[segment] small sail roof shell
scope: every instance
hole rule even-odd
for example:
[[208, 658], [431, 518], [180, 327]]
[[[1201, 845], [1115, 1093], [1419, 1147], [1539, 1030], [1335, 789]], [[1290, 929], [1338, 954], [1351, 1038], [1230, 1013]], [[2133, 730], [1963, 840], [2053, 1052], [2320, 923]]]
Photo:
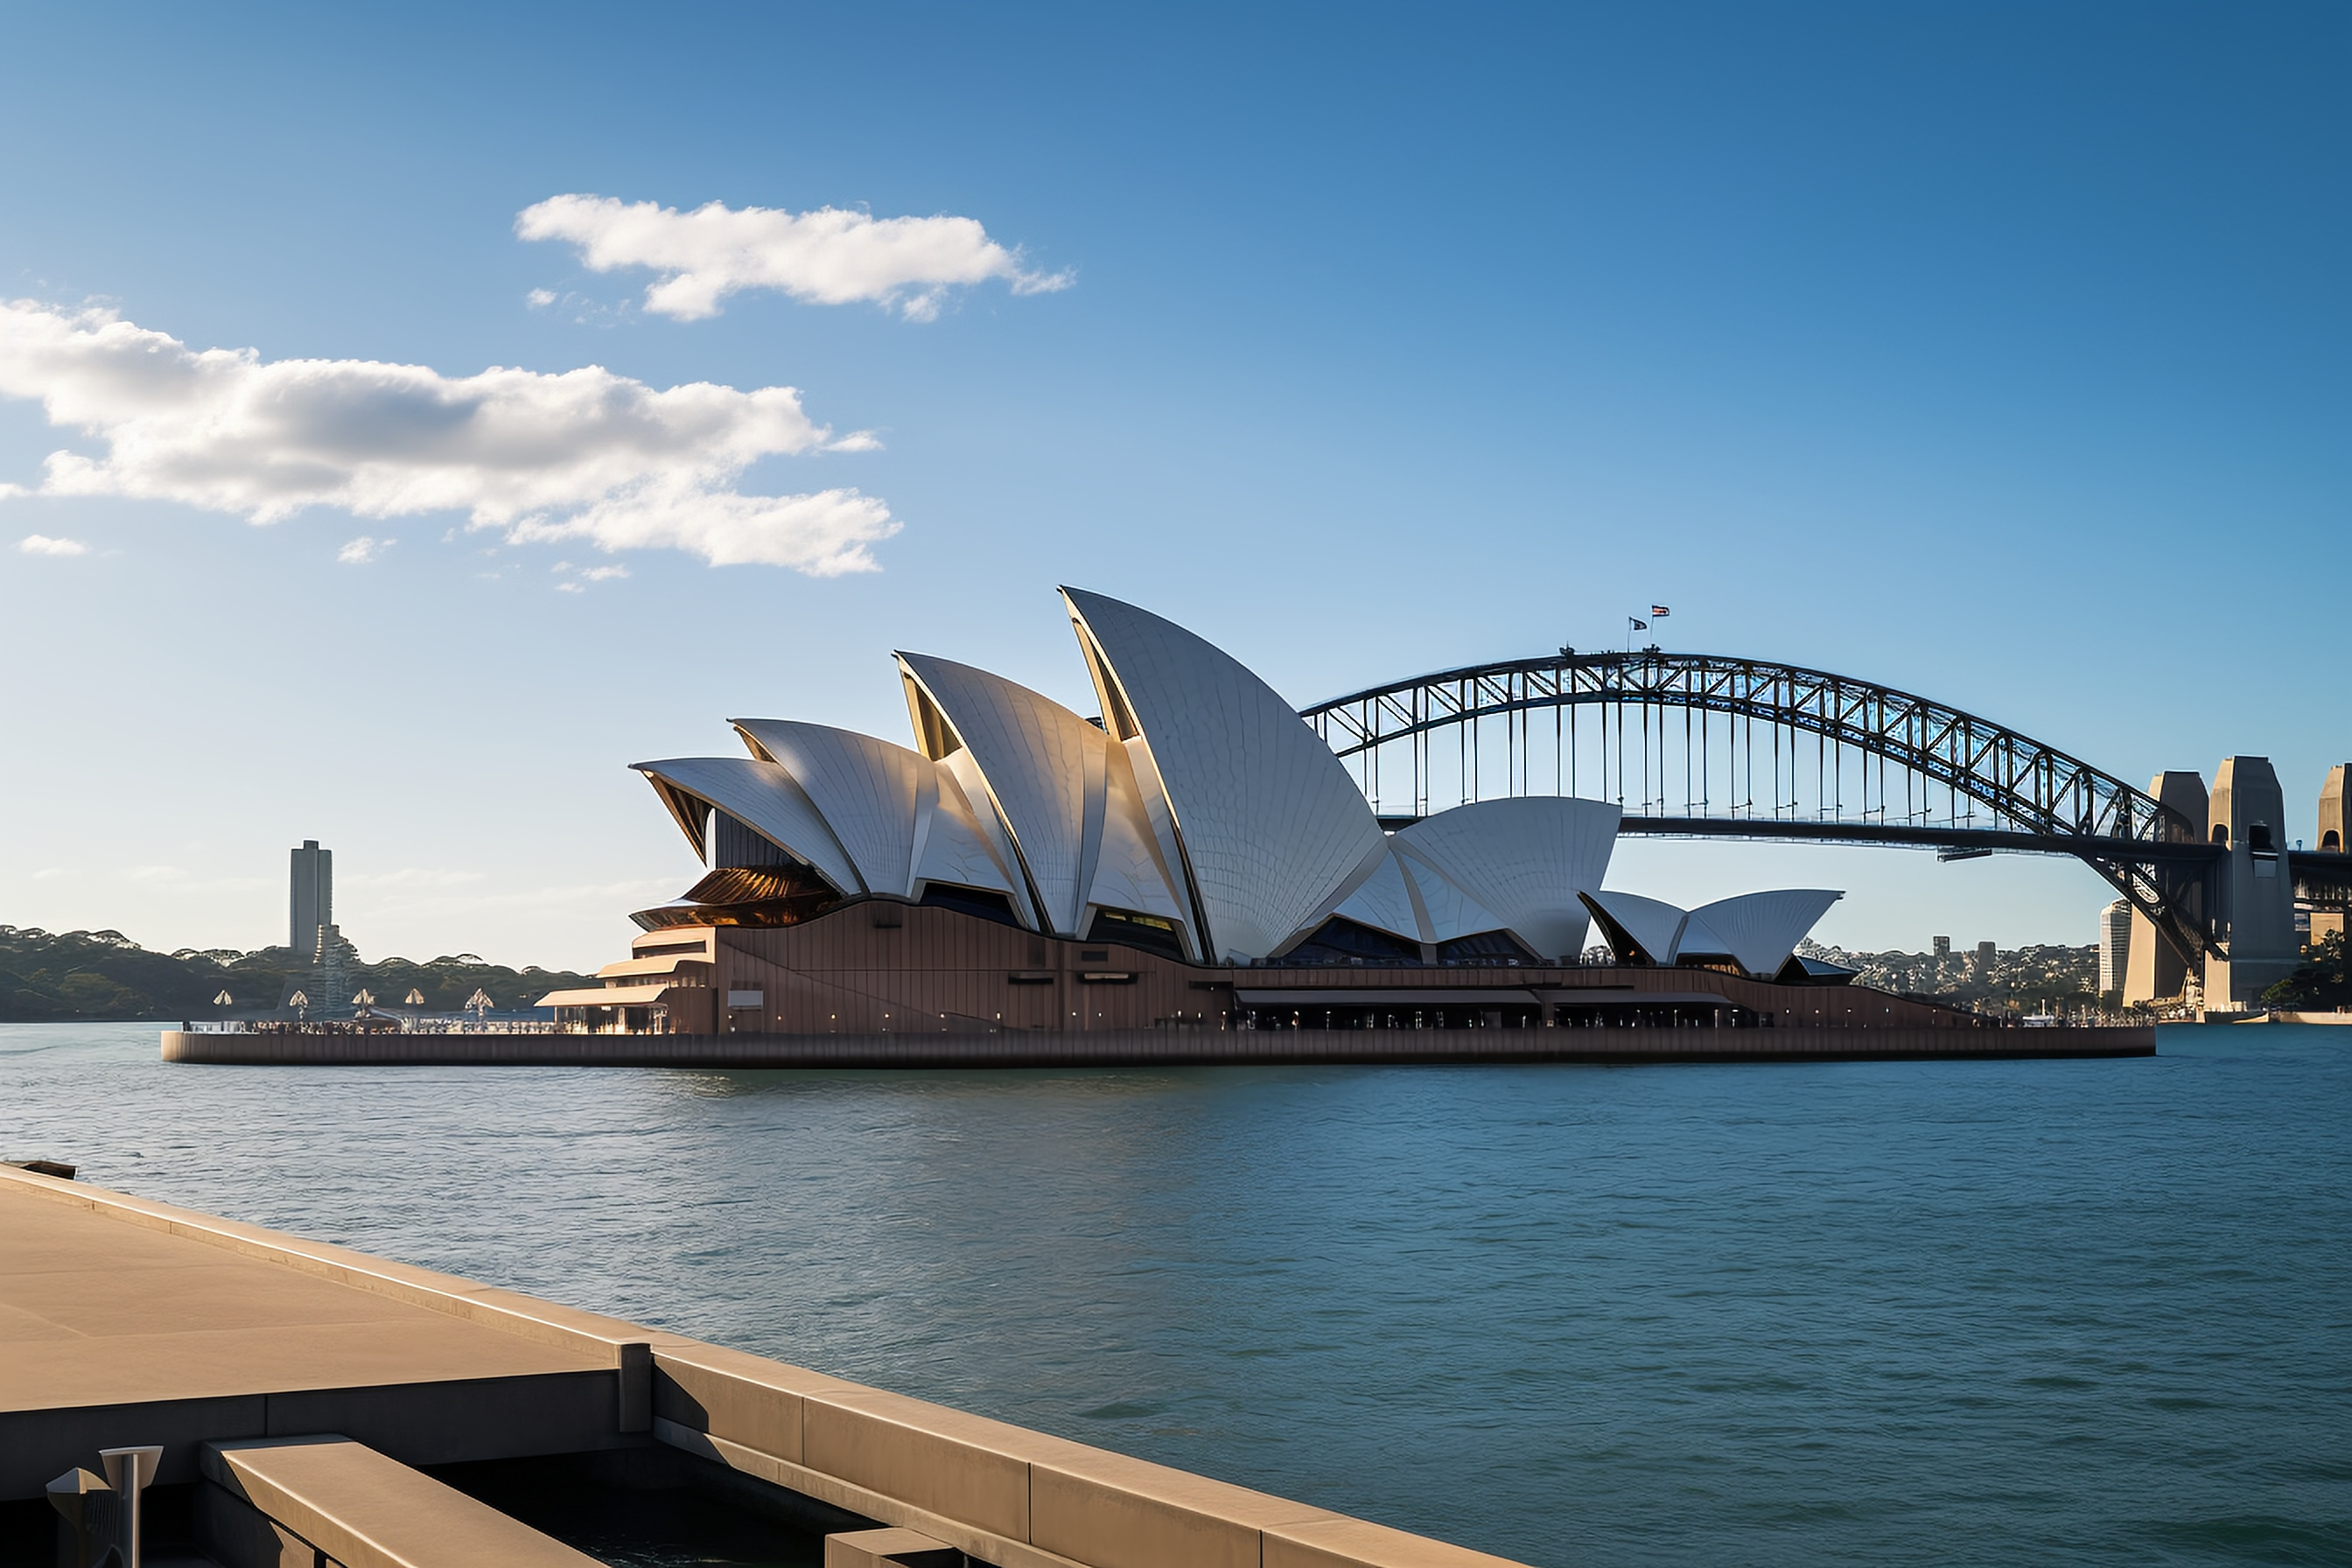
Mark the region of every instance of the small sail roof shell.
[[1675, 962], [1677, 946], [1687, 915], [1684, 909], [1662, 900], [1617, 890], [1597, 890], [1582, 895], [1589, 908], [1617, 933], [1630, 941], [1639, 956], [1654, 965], [1669, 965]]
[[815, 870], [839, 892], [850, 897], [869, 890], [821, 812], [786, 770], [773, 763], [736, 757], [697, 757], [638, 763], [632, 767], [648, 776], [701, 858], [706, 851], [708, 822], [706, 807], [723, 811]]
[[1779, 972], [1799, 943], [1843, 893], [1831, 889], [1792, 889], [1756, 892], [1719, 900], [1692, 910], [1676, 956], [1727, 955], [1749, 974], [1768, 979]]
[[1475, 900], [1534, 953], [1548, 960], [1575, 957], [1583, 948], [1590, 920], [1579, 895], [1600, 889], [1614, 847], [1621, 809], [1612, 804], [1573, 797], [1530, 796], [1475, 803], [1437, 814], [1400, 830], [1396, 840], [1466, 892], [1475, 889]]

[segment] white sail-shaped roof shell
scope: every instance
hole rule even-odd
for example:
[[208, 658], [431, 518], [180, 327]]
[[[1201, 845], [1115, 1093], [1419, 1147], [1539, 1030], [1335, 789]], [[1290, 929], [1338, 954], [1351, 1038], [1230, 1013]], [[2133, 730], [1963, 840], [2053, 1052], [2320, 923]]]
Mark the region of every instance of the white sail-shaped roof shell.
[[1472, 890], [1447, 877], [1442, 869], [1400, 835], [1391, 840], [1392, 851], [1413, 891], [1422, 918], [1425, 942], [1439, 943], [1504, 928], [1504, 920], [1479, 901]]
[[1687, 917], [1687, 910], [1665, 901], [1616, 890], [1594, 890], [1584, 895], [1591, 904], [1628, 935], [1650, 963], [1660, 966], [1675, 963], [1678, 945]]
[[927, 880], [950, 881], [1011, 895], [1014, 890], [954, 776], [919, 753], [866, 735], [826, 726], [774, 720], [736, 720], [734, 725], [760, 759], [780, 765], [813, 803], [855, 866], [866, 891], [915, 899]]
[[1330, 913], [1429, 947], [1467, 936], [1507, 929], [1507, 922], [1399, 837], [1391, 837], [1371, 871]]
[[1693, 909], [1676, 950], [1676, 956], [1728, 955], [1748, 974], [1768, 978], [1776, 973], [1794, 952], [1796, 946], [1843, 893], [1837, 890], [1797, 889], [1769, 890], [1734, 897]]
[[1002, 823], [1049, 930], [1066, 936], [1084, 935], [1093, 907], [1109, 907], [1192, 923], [1156, 843], [1129, 756], [1103, 730], [1035, 691], [986, 671], [931, 656], [898, 655], [919, 740], [949, 763], [964, 757]]
[[783, 766], [814, 803], [856, 865], [869, 891], [905, 897], [913, 879], [917, 826], [933, 765], [918, 752], [856, 732], [817, 724], [770, 720], [730, 720], [757, 754]]
[[1094, 908], [1128, 910], [1171, 920], [1189, 933], [1194, 922], [1150, 816], [1144, 795], [1127, 747], [1114, 743], [1107, 748], [1100, 837], [1086, 901]]
[[[1399, 844], [1433, 867], [1492, 916], [1493, 923], [1477, 929], [1507, 929], [1540, 959], [1573, 959], [1583, 948], [1590, 920], [1579, 894], [1599, 889], [1613, 850], [1621, 811], [1615, 805], [1574, 797], [1531, 796], [1475, 803], [1437, 814], [1403, 828], [1395, 836]], [[1475, 932], [1462, 929], [1433, 939], [1442, 941]]]
[[[728, 814], [813, 868], [841, 893], [853, 896], [869, 890], [821, 813], [787, 771], [775, 763], [746, 758], [698, 757], [633, 763], [656, 785], [677, 814], [677, 804], [669, 795], [673, 790]], [[701, 855], [705, 848], [704, 823], [677, 819]]]
[[937, 765], [960, 786], [977, 828], [1012, 885], [1012, 898], [1022, 924], [1032, 930], [1046, 930], [1045, 922], [1039, 917], [1024, 877], [1021, 875], [1019, 858], [1000, 815], [992, 806], [985, 781], [968, 750], [959, 749]]
[[908, 889], [909, 897], [920, 898], [929, 883], [939, 882], [1003, 893], [1012, 898], [1017, 910], [1026, 909], [1027, 900], [1018, 897], [1008, 868], [1001, 861], [982, 824], [980, 815], [953, 773], [939, 767], [934, 780], [935, 807], [920, 840], [914, 879]]
[[1431, 934], [1429, 919], [1420, 904], [1418, 889], [1391, 846], [1376, 868], [1333, 912], [1341, 918], [1401, 937], [1406, 941], [1425, 944], [1435, 940]]
[[1132, 605], [1083, 590], [1063, 589], [1102, 701], [1107, 723], [1122, 741], [1140, 736], [1150, 755], [1137, 769], [1139, 785], [1163, 789], [1183, 868], [1204, 926], [1204, 949], [1212, 957], [1263, 958], [1313, 924], [1377, 868], [1384, 835], [1338, 757], [1274, 690], [1234, 659], [1189, 631]]

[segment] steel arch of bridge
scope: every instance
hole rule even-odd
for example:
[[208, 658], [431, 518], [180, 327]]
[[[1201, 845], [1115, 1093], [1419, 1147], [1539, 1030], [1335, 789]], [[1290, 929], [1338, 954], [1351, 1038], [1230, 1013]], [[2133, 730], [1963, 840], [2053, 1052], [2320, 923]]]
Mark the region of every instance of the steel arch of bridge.
[[[1480, 783], [1488, 724], [1503, 728], [1505, 795], [1572, 793], [1582, 781], [1561, 773], [1560, 713], [1599, 707], [1603, 797], [1613, 761], [1621, 807], [1629, 776], [1627, 713], [1637, 709], [1642, 794], [1621, 831], [1937, 846], [1959, 854], [1986, 849], [2069, 854], [2089, 863], [2194, 963], [2215, 945], [2214, 850], [2202, 842], [2203, 829], [2142, 791], [2053, 746], [1943, 702], [1832, 672], [1759, 659], [1651, 650], [1561, 655], [1447, 670], [1362, 690], [1302, 710], [1301, 715], [1357, 773], [1368, 797], [1381, 808], [1382, 756], [1399, 746], [1410, 751], [1412, 811], [1384, 816], [1391, 824], [1429, 815], [1433, 736], [1455, 733], [1464, 801], [1493, 797]], [[1832, 752], [1842, 771], [1848, 751], [1880, 763], [1879, 805], [1871, 808], [1865, 764], [1859, 818], [1845, 814], [1842, 772], [1834, 802], [1827, 778]], [[1723, 715], [1732, 781], [1745, 765], [1748, 789], [1720, 814], [1707, 801], [1714, 740], [1707, 715]], [[1665, 813], [1670, 735], [1666, 714], [1685, 714], [1682, 752], [1686, 798], [1696, 756], [1701, 777], [1682, 815]], [[1784, 767], [1795, 794], [1799, 735], [1813, 737], [1822, 774], [1812, 814], [1780, 797]], [[1554, 787], [1535, 788], [1533, 714], [1554, 714]], [[1770, 742], [1772, 801], [1759, 813], [1753, 790], [1762, 730]], [[1906, 773], [1903, 813], [1893, 814], [1883, 769], [1890, 764]], [[1948, 810], [1938, 821], [1932, 798], [1940, 792]]]

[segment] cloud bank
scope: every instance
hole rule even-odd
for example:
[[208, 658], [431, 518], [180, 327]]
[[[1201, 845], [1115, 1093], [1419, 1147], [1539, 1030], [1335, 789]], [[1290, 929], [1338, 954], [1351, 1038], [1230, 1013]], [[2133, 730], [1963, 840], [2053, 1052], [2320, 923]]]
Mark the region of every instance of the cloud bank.
[[663, 275], [646, 290], [646, 309], [683, 321], [716, 316], [726, 295], [751, 289], [773, 289], [797, 300], [829, 304], [871, 301], [896, 306], [908, 321], [933, 320], [950, 289], [1001, 279], [1022, 294], [1059, 290], [1075, 281], [1070, 272], [1045, 274], [1024, 269], [1019, 253], [990, 240], [978, 220], [953, 216], [874, 218], [868, 214], [828, 207], [800, 214], [759, 207], [731, 209], [715, 201], [689, 212], [587, 195], [562, 195], [527, 207], [516, 219], [516, 232], [526, 240], [569, 240], [592, 271], [646, 267]]
[[782, 497], [740, 494], [734, 485], [752, 462], [772, 456], [870, 449], [877, 444], [864, 433], [840, 438], [805, 416], [795, 388], [742, 390], [701, 382], [660, 390], [595, 366], [554, 374], [496, 367], [469, 377], [446, 377], [426, 367], [354, 360], [262, 360], [254, 350], [199, 350], [96, 309], [68, 312], [23, 300], [0, 305], [0, 395], [41, 400], [52, 425], [85, 431], [105, 447], [97, 458], [63, 450], [47, 458], [40, 494], [118, 496], [175, 501], [268, 524], [310, 506], [333, 506], [370, 519], [453, 510], [517, 542], [579, 539], [604, 550], [678, 548], [715, 564], [767, 563], [823, 576], [876, 569], [868, 546], [898, 531], [884, 502], [848, 488]]

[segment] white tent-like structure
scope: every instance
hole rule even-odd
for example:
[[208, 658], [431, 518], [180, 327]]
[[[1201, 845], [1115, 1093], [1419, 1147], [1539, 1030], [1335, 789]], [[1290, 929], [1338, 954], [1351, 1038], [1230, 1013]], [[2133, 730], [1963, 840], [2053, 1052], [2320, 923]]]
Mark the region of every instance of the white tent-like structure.
[[934, 883], [1013, 902], [1015, 888], [953, 774], [919, 754], [849, 731], [774, 721], [739, 721], [736, 726], [757, 753], [752, 759], [680, 759], [635, 765], [652, 780], [685, 831], [714, 868], [806, 868], [843, 897], [879, 894], [919, 900]]
[[1620, 960], [1660, 965], [1672, 965], [1688, 913], [1682, 908], [1658, 900], [1615, 890], [1597, 890], [1584, 895], [1584, 901], [1599, 921]]
[[1799, 889], [1758, 892], [1718, 900], [1693, 910], [1676, 951], [1676, 961], [1728, 958], [1750, 976], [1769, 977], [1778, 973], [1792, 955], [1797, 945], [1843, 894], [1836, 890]]
[[1467, 804], [1387, 834], [1338, 757], [1280, 695], [1229, 655], [1166, 619], [1103, 595], [1066, 587], [1061, 595], [1102, 712], [1094, 720], [992, 672], [928, 654], [896, 655], [916, 748], [829, 726], [770, 718], [732, 721], [749, 757], [675, 759], [638, 763], [710, 871], [681, 905], [638, 917], [650, 927], [731, 909], [729, 923], [796, 923], [845, 900], [870, 897], [942, 906], [1066, 941], [1116, 942], [1194, 963], [1575, 963], [1595, 917], [1612, 947], [1632, 963], [1727, 963], [1754, 976], [1772, 973], [1837, 894], [1813, 889], [1749, 895], [1693, 910], [1602, 889], [1622, 813], [1607, 802], [1544, 795]]
[[1843, 893], [1827, 889], [1781, 889], [1736, 896], [1686, 910], [1656, 900], [1611, 889], [1584, 895], [1584, 902], [1595, 915], [1621, 961], [1654, 965], [1730, 965], [1752, 978], [1773, 978], [1788, 963], [1799, 943]]
[[1263, 958], [1316, 923], [1377, 868], [1386, 837], [1342, 763], [1279, 695], [1237, 661], [1193, 634], [1133, 605], [1081, 589], [1061, 590], [1096, 685], [1108, 731], [1122, 743], [1141, 742], [1131, 752], [1145, 795], [1164, 802], [1192, 895], [1207, 958]]
[[1415, 945], [1426, 959], [1466, 956], [1460, 945], [1495, 937], [1477, 956], [1507, 956], [1513, 948], [1525, 962], [1577, 962], [1590, 921], [1580, 895], [1597, 888], [1606, 872], [1621, 813], [1612, 804], [1566, 797], [1532, 796], [1466, 805], [1412, 824], [1391, 837], [1388, 859], [1334, 913], [1339, 919]]
[[992, 806], [1045, 930], [1073, 939], [1088, 935], [1098, 913], [1160, 921], [1180, 931], [1191, 921], [1153, 828], [1129, 756], [1099, 727], [1034, 690], [982, 670], [929, 655], [897, 655], [919, 741], [927, 755], [958, 772], [971, 795]]

